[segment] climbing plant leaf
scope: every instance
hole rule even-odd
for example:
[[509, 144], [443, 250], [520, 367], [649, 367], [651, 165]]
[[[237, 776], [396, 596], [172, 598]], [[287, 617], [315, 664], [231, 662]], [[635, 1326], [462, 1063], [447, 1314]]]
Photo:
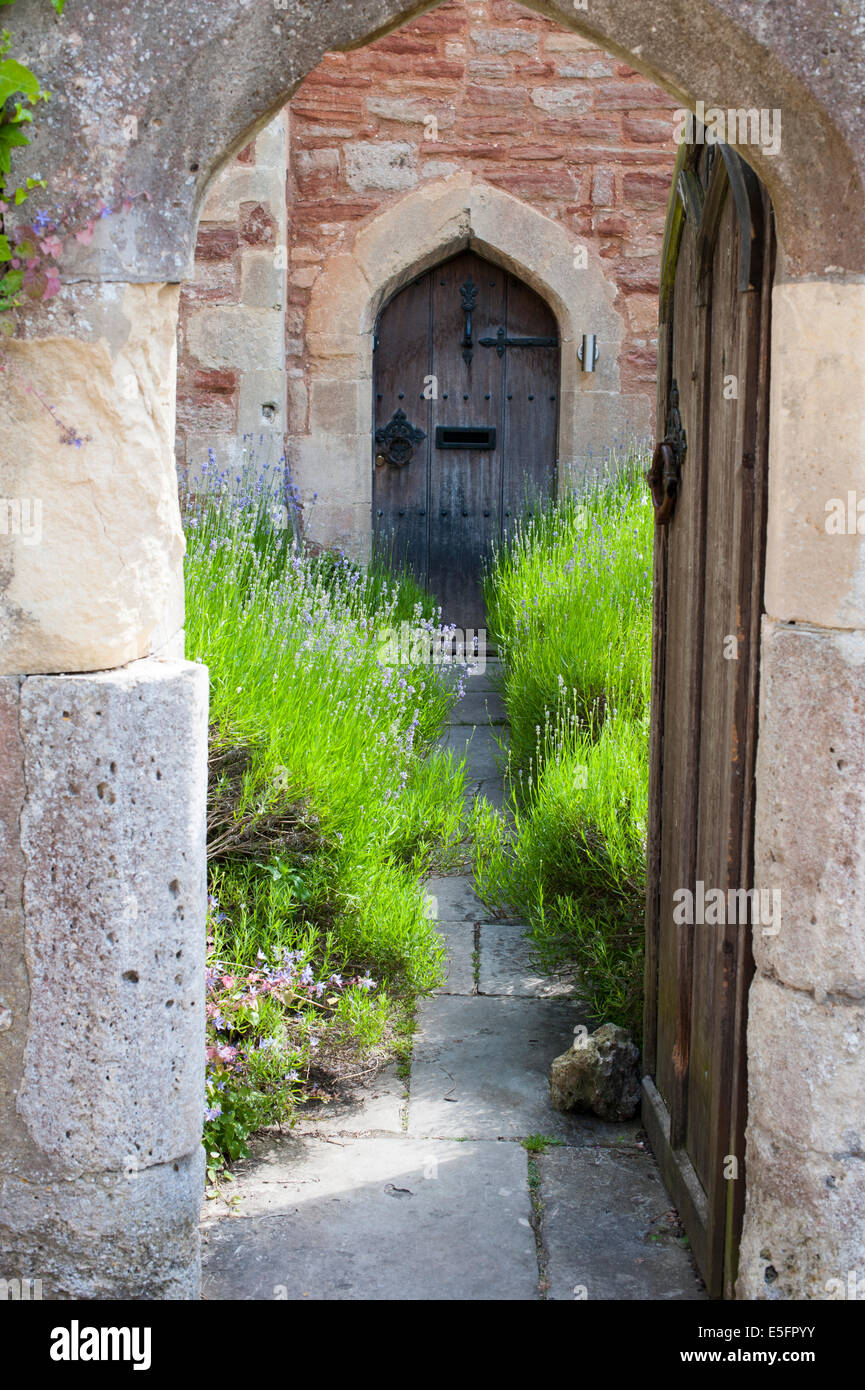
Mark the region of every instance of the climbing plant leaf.
[[[8, 331], [7, 312], [19, 304], [18, 296], [25, 278], [20, 267], [21, 260], [27, 260], [28, 295], [48, 298], [59, 290], [57, 267], [47, 262], [41, 266], [35, 264], [36, 248], [21, 240], [14, 247], [6, 234], [3, 215], [10, 205], [21, 206], [34, 188], [47, 186], [42, 179], [29, 177], [19, 186], [9, 180], [12, 149], [30, 144], [23, 128], [32, 122], [32, 115], [28, 107], [49, 99], [50, 93], [43, 89], [37, 76], [24, 64], [8, 55], [13, 39], [7, 29], [0, 30], [0, 317], [0, 330]], [[55, 238], [45, 238], [39, 248], [44, 257], [53, 256]], [[65, 0], [50, 0], [58, 17], [64, 12]], [[0, 0], [0, 7], [9, 7], [15, 0]], [[44, 216], [41, 225], [43, 232], [46, 224]]]
[[0, 62], [0, 105], [1, 107], [12, 94], [21, 93], [33, 102], [48, 95], [42, 91], [39, 81], [31, 71], [13, 58], [3, 58]]

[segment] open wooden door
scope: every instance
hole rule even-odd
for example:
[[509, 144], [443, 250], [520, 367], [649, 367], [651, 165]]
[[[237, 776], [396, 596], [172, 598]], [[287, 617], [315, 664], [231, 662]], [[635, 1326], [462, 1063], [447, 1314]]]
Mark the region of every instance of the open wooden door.
[[[711, 1295], [732, 1296], [744, 1204], [744, 1134], [746, 1111], [745, 1001], [753, 969], [751, 934], [766, 928], [754, 922], [755, 900], [728, 896], [753, 885], [754, 786], [767, 475], [770, 310], [775, 248], [772, 210], [767, 192], [748, 166], [726, 146], [697, 144], [681, 150], [666, 228], [659, 339], [659, 445], [650, 477], [656, 513], [652, 731], [648, 863], [644, 1124]], [[690, 892], [693, 924], [686, 922]]]

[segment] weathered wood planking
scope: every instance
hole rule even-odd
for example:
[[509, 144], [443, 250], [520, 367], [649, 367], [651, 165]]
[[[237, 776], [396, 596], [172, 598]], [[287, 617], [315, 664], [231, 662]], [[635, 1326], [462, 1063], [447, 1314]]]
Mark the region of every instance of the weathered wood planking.
[[[373, 515], [376, 543], [406, 562], [442, 603], [444, 619], [462, 628], [485, 626], [481, 586], [483, 562], [492, 547], [537, 498], [549, 498], [555, 489], [559, 379], [559, 353], [555, 315], [537, 294], [512, 275], [469, 250], [432, 269], [397, 294], [384, 309], [377, 325], [374, 380], [374, 431], [385, 427], [398, 408], [428, 436], [404, 467], [374, 466]], [[436, 426], [494, 428], [494, 449], [436, 447]], [[475, 289], [470, 354], [465, 347], [466, 323], [463, 288], [470, 280]], [[553, 341], [546, 346], [496, 345], [502, 336], [507, 340], [544, 337]], [[424, 400], [424, 384], [433, 378], [435, 395]]]
[[687, 445], [673, 518], [656, 532], [648, 873], [644, 1121], [711, 1294], [732, 1294], [744, 1203], [745, 1049], [746, 998], [753, 967], [750, 924], [678, 925], [672, 917], [676, 890], [753, 888], [753, 830], [759, 639], [764, 561], [768, 423], [768, 364], [774, 235], [769, 197], [736, 154], [721, 147], [696, 146], [680, 154], [667, 226], [662, 284], [659, 387], [659, 432], [664, 429], [673, 381], [677, 382]]

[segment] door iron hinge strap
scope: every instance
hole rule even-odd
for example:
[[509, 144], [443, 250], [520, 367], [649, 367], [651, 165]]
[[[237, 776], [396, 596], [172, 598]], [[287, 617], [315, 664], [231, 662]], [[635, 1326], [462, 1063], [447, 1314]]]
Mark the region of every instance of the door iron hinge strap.
[[528, 347], [558, 347], [559, 342], [557, 337], [544, 337], [540, 336], [516, 338], [508, 337], [504, 328], [500, 326], [495, 337], [486, 337], [479, 340], [480, 344], [485, 347], [495, 347], [498, 356], [503, 358], [506, 348], [511, 347], [523, 348]]

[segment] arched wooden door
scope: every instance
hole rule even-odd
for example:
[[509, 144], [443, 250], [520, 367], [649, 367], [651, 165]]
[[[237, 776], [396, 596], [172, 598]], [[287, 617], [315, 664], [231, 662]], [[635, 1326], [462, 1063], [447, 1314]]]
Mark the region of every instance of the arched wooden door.
[[733, 1294], [745, 1195], [746, 1003], [753, 966], [751, 933], [773, 930], [740, 895], [771, 884], [754, 884], [755, 761], [768, 471], [769, 355], [775, 238], [769, 194], [742, 159], [726, 146], [704, 144], [681, 148], [665, 239], [659, 338], [659, 431], [667, 443], [656, 451], [655, 609], [647, 908], [644, 1124], [711, 1294]]
[[377, 323], [374, 357], [373, 468], [373, 520], [375, 544], [414, 572], [442, 603], [444, 620], [462, 629], [485, 627], [481, 584], [484, 558], [527, 506], [554, 493], [559, 389], [559, 349], [556, 320], [544, 301], [516, 277], [469, 250], [437, 266], [398, 292], [383, 310]]

